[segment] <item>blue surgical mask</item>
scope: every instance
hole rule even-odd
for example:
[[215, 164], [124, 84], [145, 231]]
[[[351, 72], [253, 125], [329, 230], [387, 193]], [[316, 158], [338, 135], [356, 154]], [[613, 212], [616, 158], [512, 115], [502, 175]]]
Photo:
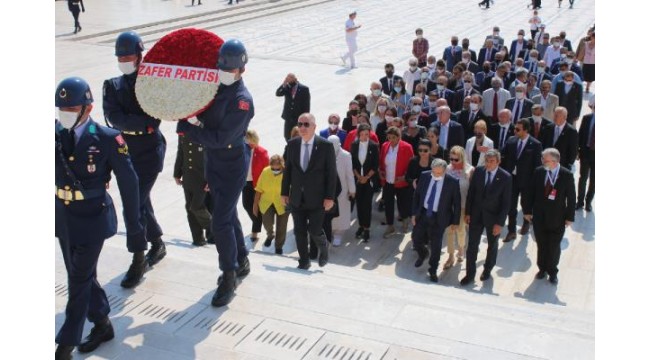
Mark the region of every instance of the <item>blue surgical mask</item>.
[[400, 91], [401, 93], [402, 88], [400, 87], [394, 87], [394, 91], [399, 93]]

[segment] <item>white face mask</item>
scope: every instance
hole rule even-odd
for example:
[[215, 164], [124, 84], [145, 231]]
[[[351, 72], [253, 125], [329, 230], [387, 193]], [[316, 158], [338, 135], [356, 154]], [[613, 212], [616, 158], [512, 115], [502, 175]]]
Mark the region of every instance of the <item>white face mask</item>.
[[544, 170], [549, 171], [551, 171], [552, 170], [550, 166], [544, 165], [543, 166]]
[[432, 177], [434, 181], [441, 181], [443, 178], [443, 176], [437, 177], [432, 173]]
[[123, 74], [128, 75], [133, 74], [137, 69], [135, 62], [118, 62], [118, 65], [119, 69]]
[[558, 42], [554, 42], [553, 45], [556, 49], [557, 48], [560, 46], [560, 43]]
[[525, 35], [518, 35], [518, 40], [523, 40], [524, 36]]
[[427, 72], [423, 72], [421, 75], [421, 80], [426, 80], [428, 78], [428, 74]]
[[59, 110], [59, 121], [65, 129], [71, 130], [77, 120], [79, 113], [75, 112], [71, 112]]
[[437, 89], [437, 90], [441, 91], [445, 89], [445, 86], [443, 85], [438, 84], [436, 85]]
[[463, 85], [465, 90], [471, 90], [473, 87], [471, 83], [464, 83]]
[[535, 122], [541, 122], [542, 120], [542, 116], [533, 115], [532, 118], [533, 118]]
[[381, 89], [376, 89], [372, 90], [372, 92], [373, 96], [378, 97], [380, 96], [382, 92]]
[[498, 31], [494, 31], [493, 34], [493, 36], [497, 37], [498, 35], [499, 37], [499, 32]]
[[282, 170], [272, 170], [272, 171], [274, 175], [278, 175], [282, 173]]
[[478, 104], [474, 103], [470, 103], [470, 109], [473, 111], [477, 111], [479, 107]]
[[566, 62], [570, 67], [573, 63], [573, 59], [567, 59]]
[[411, 112], [414, 113], [420, 113], [421, 111], [421, 105], [414, 105], [413, 107], [412, 105]]
[[535, 57], [530, 57], [530, 61], [534, 63], [535, 63], [539, 60]]
[[538, 67], [538, 71], [541, 73], [544, 73], [545, 71], [545, 67], [540, 67], [542, 66]]
[[408, 122], [408, 126], [411, 128], [415, 128], [417, 125], [417, 121], [413, 120]]
[[333, 131], [337, 130], [338, 126], [337, 124], [329, 124], [329, 129]]
[[415, 72], [417, 69], [417, 67], [415, 66], [410, 66], [409, 68], [411, 72]]
[[470, 58], [463, 58], [462, 61], [463, 63], [468, 64], [470, 62]]
[[516, 92], [516, 99], [518, 99], [519, 100], [524, 98], [524, 92]]
[[415, 97], [421, 98], [423, 97], [423, 93], [421, 92], [416, 92], [415, 95]]
[[509, 128], [510, 124], [510, 122], [508, 122], [504, 124], [499, 123], [499, 125], [501, 128], [505, 128], [505, 129]]
[[384, 113], [386, 111], [387, 107], [388, 106], [382, 105], [381, 105], [377, 107], [377, 109], [380, 113]]
[[226, 85], [226, 86], [231, 85], [236, 81], [235, 76], [236, 78], [236, 74], [234, 73], [227, 72], [223, 70], [219, 69], [218, 71], [218, 75], [219, 81], [220, 83]]

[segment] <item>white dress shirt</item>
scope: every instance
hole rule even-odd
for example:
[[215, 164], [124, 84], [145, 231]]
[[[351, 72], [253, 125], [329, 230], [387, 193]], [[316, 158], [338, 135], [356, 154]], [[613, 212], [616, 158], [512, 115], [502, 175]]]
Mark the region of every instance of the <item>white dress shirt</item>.
[[385, 161], [386, 171], [386, 179], [387, 183], [391, 184], [395, 184], [396, 172], [396, 167], [397, 157], [399, 146], [399, 144], [393, 147], [389, 146]]

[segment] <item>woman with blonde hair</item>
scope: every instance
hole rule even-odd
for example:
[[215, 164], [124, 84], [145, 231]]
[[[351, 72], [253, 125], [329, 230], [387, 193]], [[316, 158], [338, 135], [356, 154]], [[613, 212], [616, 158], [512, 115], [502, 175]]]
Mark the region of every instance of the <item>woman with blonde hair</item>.
[[[465, 218], [465, 204], [468, 192], [470, 180], [475, 168], [466, 162], [465, 150], [460, 146], [454, 146], [450, 151], [449, 157], [450, 161], [446, 173], [459, 180], [461, 196], [461, 219]], [[447, 261], [443, 266], [443, 270], [451, 268], [454, 263], [454, 259], [455, 239], [458, 243], [456, 258], [456, 264], [461, 264], [464, 258], [466, 243], [466, 225], [462, 220], [458, 227], [454, 230], [450, 227], [447, 228], [447, 250], [449, 257]]]
[[245, 139], [248, 145], [250, 160], [248, 166], [247, 181], [242, 193], [242, 198], [243, 206], [252, 221], [252, 227], [250, 239], [254, 242], [258, 240], [258, 235], [262, 227], [262, 220], [261, 216], [256, 215], [252, 212], [255, 194], [255, 189], [259, 177], [263, 169], [269, 165], [269, 158], [267, 150], [258, 144], [260, 140], [256, 131], [252, 129], [248, 129], [245, 135]]

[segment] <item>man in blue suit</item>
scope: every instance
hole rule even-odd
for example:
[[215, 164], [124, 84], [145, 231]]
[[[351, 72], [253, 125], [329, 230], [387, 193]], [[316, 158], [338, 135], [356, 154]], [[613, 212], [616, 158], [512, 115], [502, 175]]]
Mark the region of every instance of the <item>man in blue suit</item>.
[[[447, 164], [444, 160], [436, 158], [432, 161], [431, 171], [425, 171], [420, 176], [413, 196], [412, 221], [414, 228], [413, 235], [422, 239], [426, 238], [431, 250], [431, 255], [429, 259], [429, 277], [432, 282], [438, 282], [437, 270], [439, 263], [443, 234], [446, 228], [451, 225], [453, 231], [459, 225], [460, 219], [461, 199], [459, 181], [446, 173]], [[417, 250], [418, 256], [416, 267], [420, 266], [426, 258], [428, 254], [423, 241], [419, 241]]]
[[452, 36], [451, 41], [451, 46], [445, 47], [443, 54], [443, 59], [446, 64], [446, 70], [451, 72], [454, 66], [461, 60], [462, 48], [458, 44], [459, 41], [457, 36]]
[[[145, 233], [141, 219], [138, 178], [131, 162], [127, 145], [120, 132], [100, 125], [90, 118], [93, 99], [88, 83], [79, 77], [71, 77], [60, 82], [55, 93], [55, 104], [59, 109], [59, 118], [55, 125], [55, 235], [59, 241], [68, 277], [68, 300], [65, 313], [65, 320], [56, 337], [57, 348], [55, 354], [56, 360], [69, 360], [75, 345], [83, 353], [95, 350], [101, 343], [114, 339], [113, 328], [109, 319], [110, 305], [104, 291], [98, 282], [96, 270], [99, 256], [105, 239], [112, 237], [117, 231], [117, 217], [112, 198], [105, 190], [113, 172], [116, 178], [122, 199], [128, 242], [138, 261], [145, 261], [144, 252], [146, 248]], [[81, 339], [85, 320], [94, 323], [94, 327], [82, 343]]]
[[498, 248], [498, 240], [510, 209], [512, 186], [512, 178], [510, 174], [499, 166], [501, 158], [499, 151], [495, 149], [490, 149], [485, 154], [485, 166], [477, 167], [470, 182], [465, 209], [466, 213], [465, 221], [469, 226], [469, 241], [467, 250], [466, 275], [459, 283], [464, 286], [474, 282], [476, 271], [476, 262], [482, 233], [485, 229], [488, 242], [487, 254], [483, 272], [480, 277], [483, 282], [491, 277], [491, 271], [496, 264]]

